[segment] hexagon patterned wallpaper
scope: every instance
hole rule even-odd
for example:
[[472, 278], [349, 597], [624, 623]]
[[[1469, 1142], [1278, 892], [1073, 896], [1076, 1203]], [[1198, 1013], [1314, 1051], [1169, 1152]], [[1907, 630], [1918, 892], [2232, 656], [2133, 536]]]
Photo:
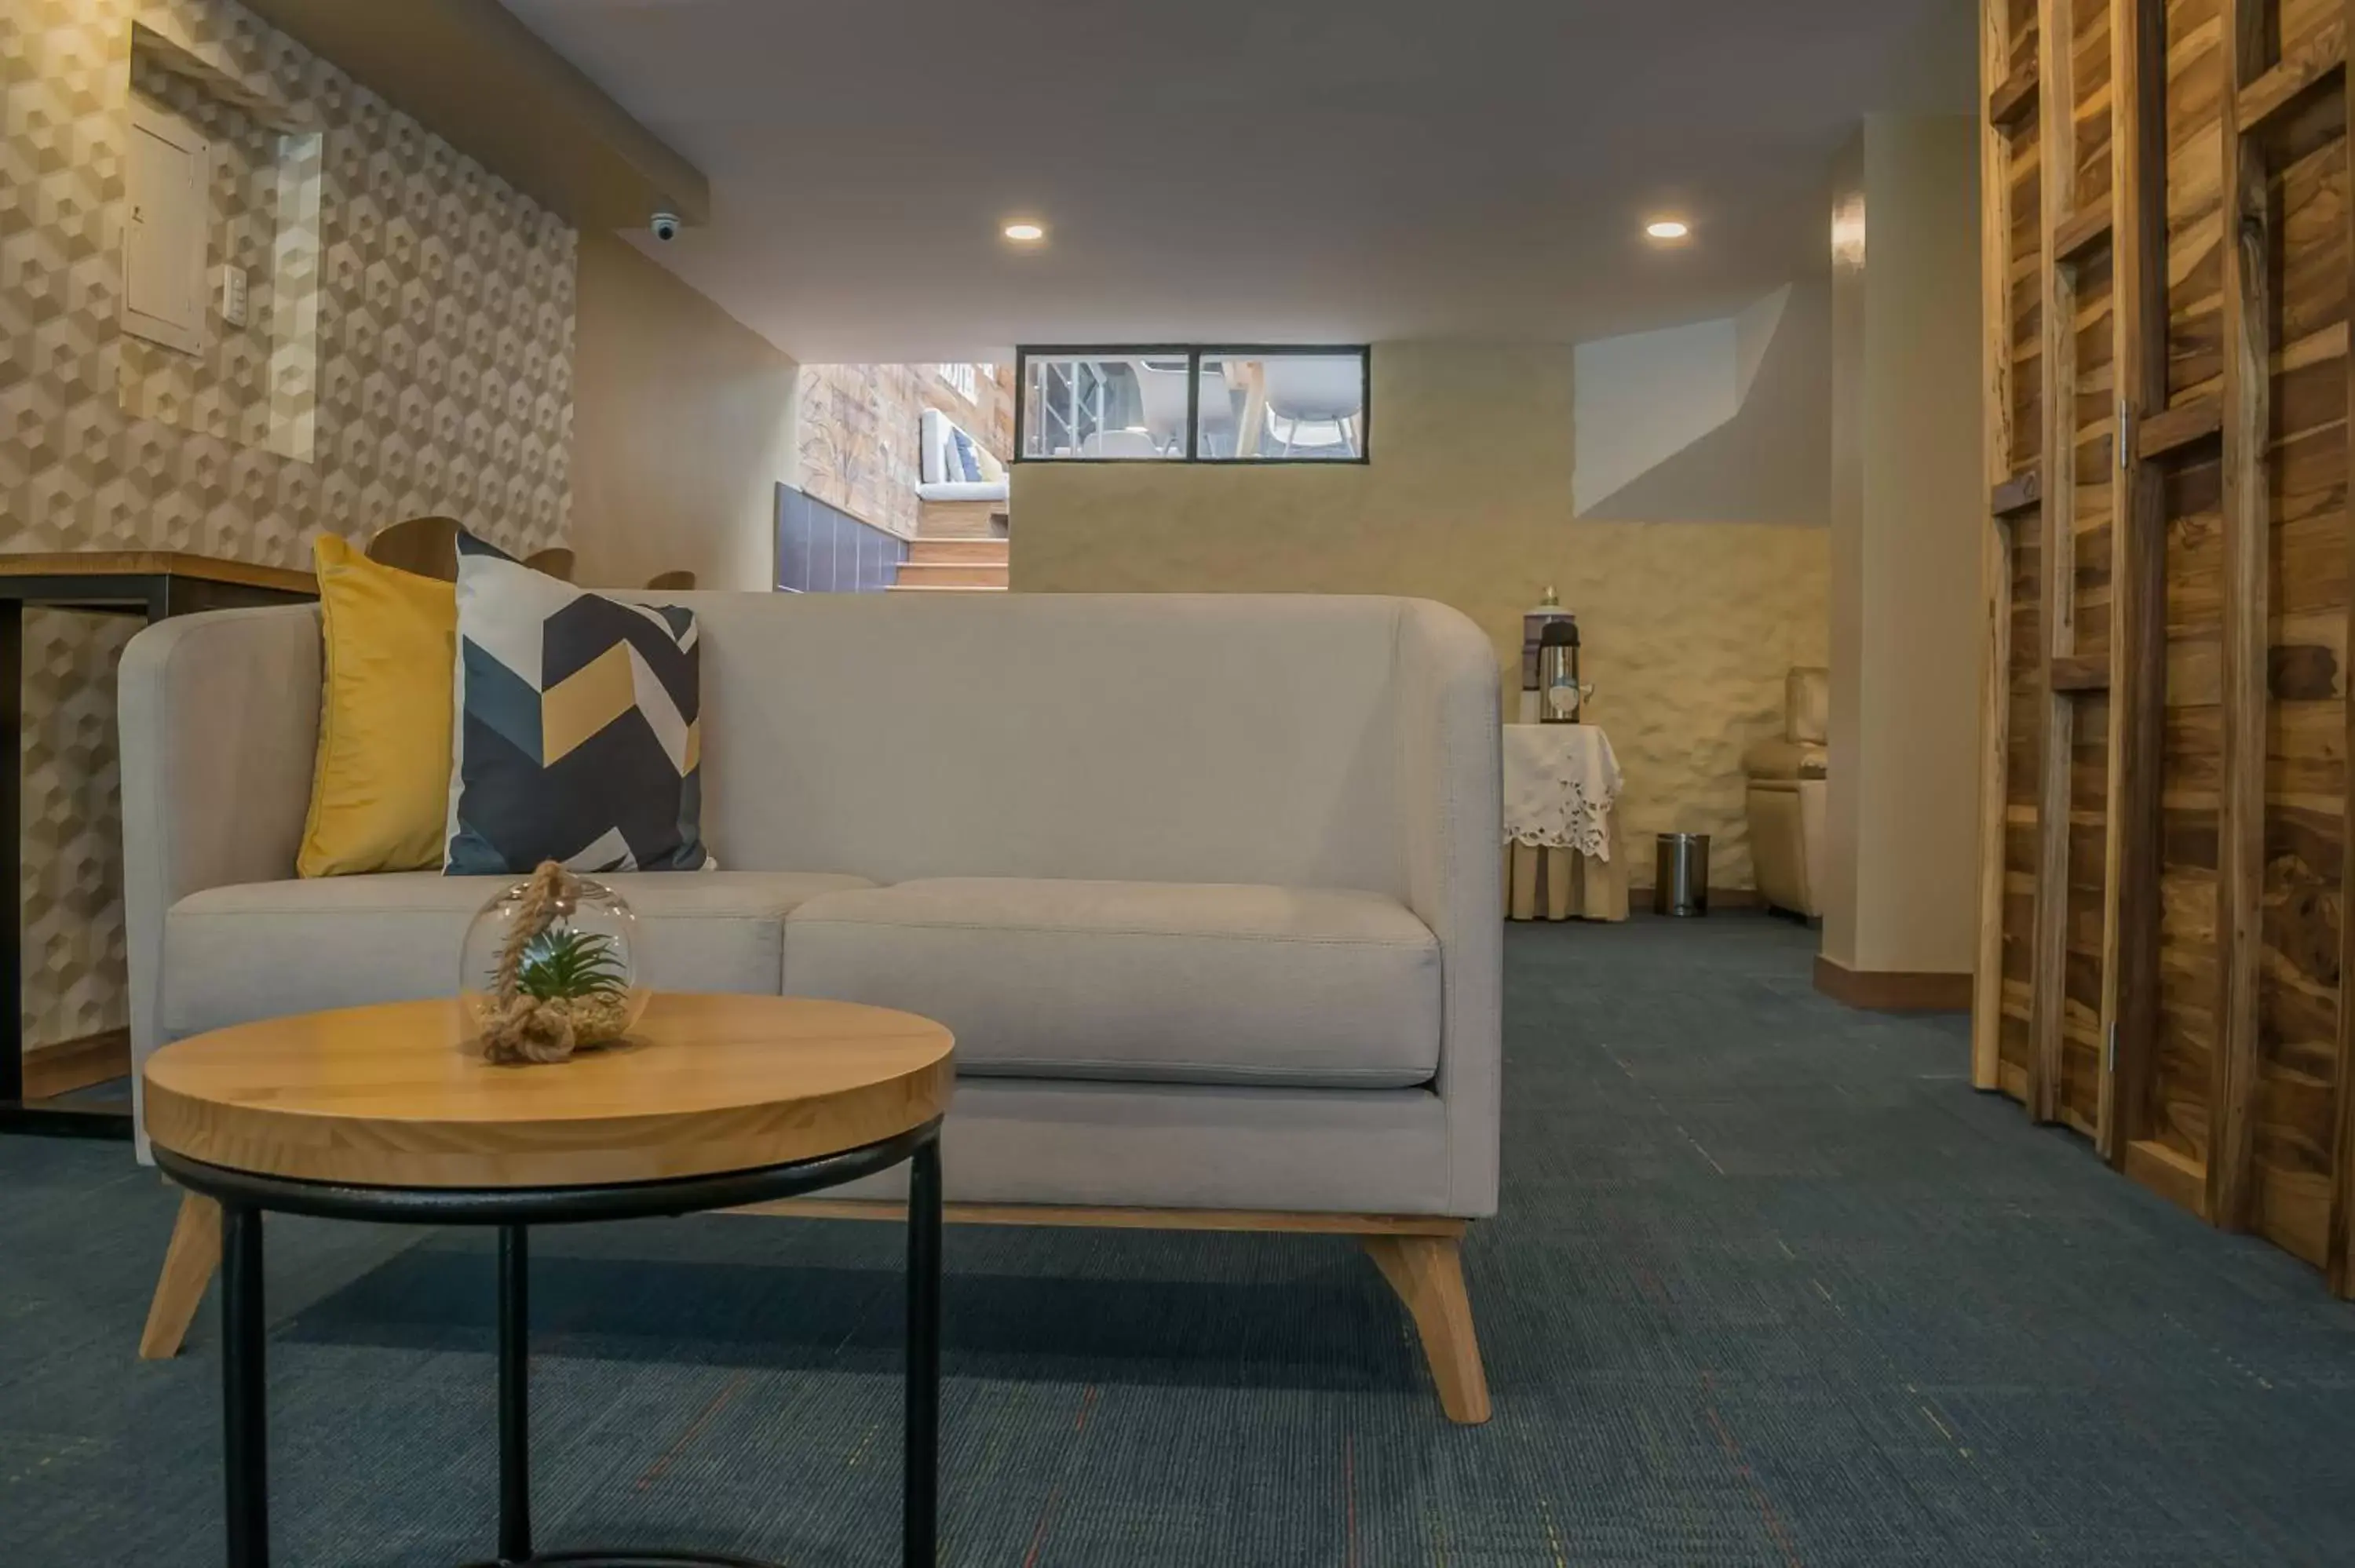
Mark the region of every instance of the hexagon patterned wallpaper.
[[[522, 552], [561, 542], [568, 524], [575, 234], [556, 217], [336, 69], [228, 0], [7, 0], [0, 7], [0, 550], [168, 548], [297, 567], [322, 529], [362, 537], [385, 522], [430, 513], [455, 515], [506, 549]], [[252, 269], [255, 349], [166, 366], [142, 342], [129, 365], [118, 321], [133, 23], [145, 24], [216, 69], [303, 110], [318, 128], [315, 214], [279, 209], [300, 196], [305, 169], [268, 183], [217, 176], [213, 261], [237, 256]], [[114, 666], [133, 623], [41, 611], [27, 617], [24, 699], [26, 1039], [39, 1044], [122, 1025], [125, 1019], [113, 696]], [[280, 333], [268, 302], [304, 265], [316, 267], [314, 339]], [[124, 403], [159, 393], [190, 398], [166, 419], [138, 417]], [[308, 418], [310, 461], [285, 455], [302, 442], [275, 433]], [[235, 365], [236, 376], [207, 376], [205, 366]]]
[[126, 414], [306, 461], [314, 456], [316, 429], [319, 264], [318, 197], [323, 176], [321, 136], [282, 133], [242, 106], [215, 95], [199, 82], [165, 70], [136, 47], [132, 60], [133, 93], [203, 134], [210, 143], [212, 174], [207, 240], [208, 266], [238, 266], [250, 281], [246, 328], [230, 330], [215, 316], [205, 352], [193, 355], [128, 334], [121, 343], [120, 402]]

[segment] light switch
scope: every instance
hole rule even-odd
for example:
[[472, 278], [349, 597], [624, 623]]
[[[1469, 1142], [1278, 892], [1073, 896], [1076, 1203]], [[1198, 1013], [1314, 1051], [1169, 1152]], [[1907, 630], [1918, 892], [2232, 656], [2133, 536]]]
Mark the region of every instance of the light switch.
[[246, 270], [239, 266], [225, 264], [217, 269], [217, 308], [224, 323], [233, 328], [241, 328], [247, 324], [249, 280]]

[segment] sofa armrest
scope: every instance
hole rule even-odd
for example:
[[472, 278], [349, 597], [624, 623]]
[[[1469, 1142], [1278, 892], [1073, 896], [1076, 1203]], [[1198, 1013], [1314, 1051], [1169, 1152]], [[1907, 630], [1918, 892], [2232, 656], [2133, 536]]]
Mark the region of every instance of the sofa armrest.
[[1756, 742], [1745, 752], [1742, 765], [1746, 778], [1752, 781], [1767, 781], [1827, 779], [1828, 775], [1828, 748], [1821, 744], [1796, 742], [1780, 736]]
[[154, 624], [131, 639], [120, 664], [119, 698], [127, 947], [134, 1094], [142, 1064], [162, 1042], [163, 942], [165, 913], [179, 900], [204, 888], [292, 877], [306, 816], [314, 761], [321, 688], [321, 638], [316, 608], [298, 605], [201, 613]]
[[1410, 907], [1440, 938], [1443, 964], [1442, 1041], [1436, 1086], [1447, 1115], [1449, 1213], [1471, 1219], [1493, 1214], [1497, 1206], [1500, 1118], [1502, 949], [1500, 670], [1492, 643], [1467, 617], [1444, 606], [1416, 599], [1402, 607], [1395, 655], [1399, 705], [1399, 805]]

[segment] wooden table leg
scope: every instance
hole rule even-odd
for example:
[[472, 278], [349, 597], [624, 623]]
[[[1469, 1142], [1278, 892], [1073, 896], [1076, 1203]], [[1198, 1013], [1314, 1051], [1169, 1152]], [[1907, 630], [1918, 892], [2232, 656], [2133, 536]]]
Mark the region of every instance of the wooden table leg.
[[177, 1353], [221, 1256], [221, 1209], [215, 1201], [194, 1192], [185, 1192], [139, 1346], [141, 1360], [169, 1359]]
[[1364, 1248], [1406, 1307], [1416, 1326], [1446, 1416], [1459, 1425], [1478, 1425], [1490, 1419], [1490, 1399], [1461, 1266], [1461, 1240], [1455, 1236], [1384, 1234], [1361, 1236]]

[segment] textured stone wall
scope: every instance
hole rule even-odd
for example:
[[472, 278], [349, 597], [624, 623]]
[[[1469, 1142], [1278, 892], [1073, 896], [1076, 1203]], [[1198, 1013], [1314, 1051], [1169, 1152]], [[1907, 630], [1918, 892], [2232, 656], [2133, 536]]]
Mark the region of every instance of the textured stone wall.
[[[228, 0], [8, 0], [0, 6], [0, 550], [165, 548], [300, 567], [321, 529], [361, 537], [386, 522], [424, 514], [454, 514], [503, 546], [522, 552], [561, 541], [568, 515], [575, 235], [564, 224], [355, 81]], [[27, 1040], [39, 1044], [120, 1025], [124, 1020], [113, 674], [129, 623], [46, 611], [27, 616], [24, 728]], [[317, 129], [315, 241], [304, 238], [306, 167], [261, 178], [261, 136], [220, 114], [205, 127], [218, 141], [211, 262], [239, 258], [256, 269], [247, 344], [213, 317], [207, 354], [178, 366], [119, 332], [125, 133], [133, 95], [133, 23], [149, 26], [215, 69], [308, 112]], [[280, 334], [278, 300], [314, 288], [314, 338]], [[313, 461], [300, 460], [297, 430], [307, 410]]]
[[1785, 674], [1792, 664], [1827, 662], [1829, 552], [1823, 526], [1574, 521], [1572, 509], [1572, 354], [1555, 346], [1404, 343], [1376, 345], [1369, 465], [1040, 464], [1015, 468], [1011, 583], [1015, 590], [1364, 592], [1438, 599], [1468, 613], [1495, 641], [1508, 704], [1518, 700], [1521, 615], [1551, 585], [1582, 622], [1583, 673], [1598, 687], [1593, 713], [1610, 736], [1626, 776], [1619, 819], [1633, 885], [1652, 883], [1652, 834], [1668, 830], [1711, 832], [1714, 885], [1752, 886], [1740, 758], [1753, 741], [1779, 733]]
[[806, 493], [859, 519], [903, 537], [914, 537], [919, 531], [920, 503], [914, 489], [922, 478], [921, 422], [923, 409], [936, 407], [1003, 461], [1012, 451], [1014, 415], [1013, 367], [1009, 363], [976, 367], [975, 397], [970, 400], [945, 381], [932, 364], [806, 365], [801, 371], [799, 432], [801, 486]]
[[[1753, 886], [1741, 760], [1750, 744], [1782, 733], [1785, 673], [1793, 665], [1828, 662], [1829, 540], [1822, 528], [1660, 523], [1572, 524], [1555, 587], [1582, 621], [1582, 667], [1598, 688], [1591, 713], [1610, 736], [1626, 778], [1619, 814], [1624, 842], [1632, 855], [1631, 885], [1653, 884], [1652, 834], [1671, 831], [1711, 833], [1711, 885], [1726, 889]], [[1484, 609], [1476, 617], [1518, 660], [1518, 620], [1500, 623]]]

